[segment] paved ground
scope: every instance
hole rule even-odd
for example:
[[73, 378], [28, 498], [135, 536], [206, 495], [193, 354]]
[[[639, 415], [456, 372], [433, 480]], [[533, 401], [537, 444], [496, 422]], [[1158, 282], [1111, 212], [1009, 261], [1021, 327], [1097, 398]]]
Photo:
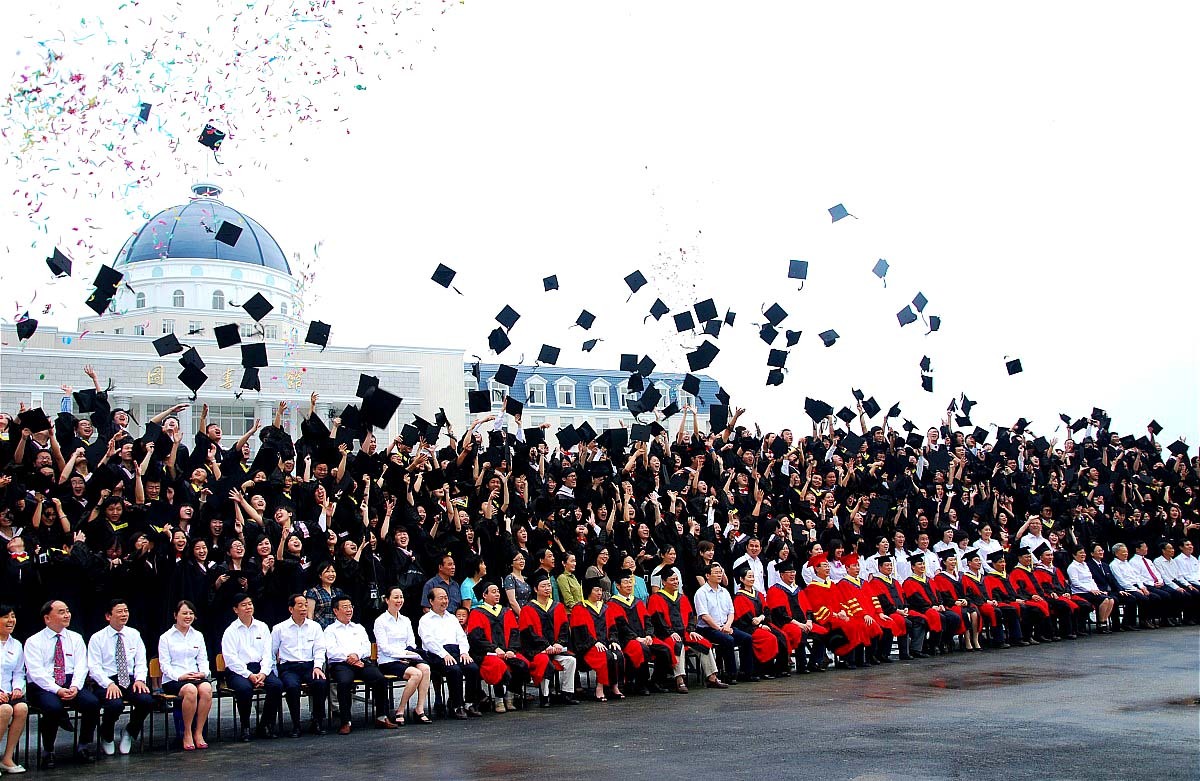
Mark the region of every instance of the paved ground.
[[259, 779], [298, 774], [306, 781], [319, 778], [486, 779], [694, 779], [827, 778], [831, 779], [980, 778], [1079, 779], [1200, 778], [1200, 629], [1188, 628], [1094, 637], [1079, 641], [889, 665], [858, 672], [831, 672], [736, 687], [722, 692], [695, 690], [688, 696], [669, 695], [514, 714], [385, 731], [356, 728], [354, 735], [254, 743], [247, 747], [227, 742], [194, 754], [156, 752], [140, 756], [108, 758], [88, 770], [62, 762], [54, 775], [93, 779], [178, 778]]

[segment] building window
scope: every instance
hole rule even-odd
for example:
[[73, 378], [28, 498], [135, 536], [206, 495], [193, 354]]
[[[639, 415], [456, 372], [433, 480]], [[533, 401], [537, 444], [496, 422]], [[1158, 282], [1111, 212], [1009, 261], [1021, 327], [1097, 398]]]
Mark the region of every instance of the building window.
[[234, 280], [243, 280], [243, 273], [241, 269], [236, 268], [231, 270], [231, 278]]
[[146, 304], [146, 297], [144, 292], [138, 292], [135, 297], [135, 307], [139, 309], [145, 308]]
[[[237, 439], [247, 432], [254, 423], [254, 406], [215, 405], [209, 407], [207, 424], [215, 424], [221, 426], [223, 437]], [[199, 431], [199, 427], [201, 408], [197, 405], [193, 405], [193, 430]]]
[[280, 314], [285, 317], [288, 316], [288, 305], [286, 301], [282, 301], [280, 304]]
[[134, 335], [143, 336], [145, 335], [145, 329], [144, 325], [135, 325], [133, 331]]
[[596, 409], [610, 409], [610, 392], [611, 386], [607, 381], [601, 380], [596, 380], [590, 385], [591, 406]]
[[609, 418], [599, 417], [601, 418], [596, 418], [594, 425], [593, 423], [594, 429], [598, 432], [602, 432], [610, 427], [610, 422]]
[[190, 272], [191, 276], [198, 277], [202, 277], [204, 273], [202, 267], [198, 265], [195, 265], [190, 268]]
[[626, 383], [622, 382], [618, 389], [620, 401], [620, 405], [622, 409], [627, 409], [630, 402], [639, 398], [639, 393], [635, 391], [630, 391]]
[[278, 326], [273, 324], [264, 325], [264, 335], [266, 339], [273, 340], [278, 339]]
[[175, 321], [172, 319], [164, 319], [162, 322], [162, 333], [167, 334], [174, 333], [175, 329]]
[[239, 333], [241, 337], [252, 337], [255, 333], [254, 324], [241, 323], [239, 327]]
[[575, 382], [569, 378], [565, 377], [555, 382], [556, 394], [556, 402], [559, 407], [575, 407]]
[[473, 374], [468, 373], [464, 375], [463, 383], [464, 381], [464, 394], [468, 394], [471, 392], [478, 390], [478, 384]]
[[661, 394], [661, 396], [656, 408], [663, 409], [670, 403], [671, 388], [666, 384], [662, 382], [659, 382], [654, 384]]
[[677, 395], [678, 403], [681, 409], [690, 406], [695, 407], [696, 402], [695, 397], [691, 394], [680, 390]]
[[546, 416], [542, 415], [535, 415], [529, 417], [529, 427], [534, 428], [539, 427], [546, 422]]
[[225, 294], [220, 290], [215, 290], [212, 295], [212, 309], [217, 310], [225, 310]]
[[125, 332], [123, 328], [116, 328], [112, 331], [114, 335], [121, 335]]
[[152, 278], [162, 278], [164, 275], [164, 270], [160, 267], [155, 267], [152, 271]]
[[494, 380], [489, 380], [489, 387], [491, 395], [491, 402], [493, 406], [502, 405], [506, 396], [508, 395], [510, 389], [506, 386], [499, 383]]
[[174, 291], [172, 298], [173, 306], [177, 308], [185, 308], [185, 296], [184, 291], [178, 289]]
[[546, 381], [537, 375], [535, 375], [526, 380], [527, 404], [534, 406], [544, 407], [547, 403], [546, 396]]
[[203, 325], [201, 321], [192, 320], [188, 322], [188, 335], [194, 335], [198, 333], [202, 330]]

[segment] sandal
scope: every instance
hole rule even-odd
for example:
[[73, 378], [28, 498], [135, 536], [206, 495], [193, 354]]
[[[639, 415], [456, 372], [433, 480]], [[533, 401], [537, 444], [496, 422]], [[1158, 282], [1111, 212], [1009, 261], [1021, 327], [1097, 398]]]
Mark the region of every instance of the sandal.
[[398, 726], [405, 726], [406, 723], [404, 713], [398, 712], [392, 716], [392, 722]]
[[420, 724], [432, 724], [432, 719], [427, 715], [423, 712], [415, 712], [414, 715], [414, 722]]

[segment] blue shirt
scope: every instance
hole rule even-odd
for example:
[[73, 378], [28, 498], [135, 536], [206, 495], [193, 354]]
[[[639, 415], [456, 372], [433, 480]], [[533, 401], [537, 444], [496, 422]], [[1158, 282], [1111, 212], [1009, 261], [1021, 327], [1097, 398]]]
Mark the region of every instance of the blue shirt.
[[444, 588], [448, 595], [449, 600], [447, 611], [452, 615], [462, 603], [462, 593], [459, 584], [453, 581], [446, 581], [439, 575], [435, 575], [425, 583], [422, 594], [421, 605], [426, 608], [430, 607], [429, 595], [431, 590], [436, 587]]

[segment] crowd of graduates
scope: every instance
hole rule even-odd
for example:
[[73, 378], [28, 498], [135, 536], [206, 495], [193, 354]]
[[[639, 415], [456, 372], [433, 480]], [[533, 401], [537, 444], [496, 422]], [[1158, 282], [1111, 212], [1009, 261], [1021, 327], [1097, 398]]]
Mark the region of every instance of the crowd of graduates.
[[596, 432], [585, 426], [560, 432], [552, 449], [544, 427], [522, 428], [520, 404], [475, 419], [461, 435], [440, 412], [434, 424], [417, 417], [390, 443], [375, 439], [373, 421], [352, 407], [329, 421], [319, 415], [316, 393], [295, 436], [282, 425], [285, 408], [232, 443], [201, 408], [194, 440], [184, 443], [177, 415], [193, 413], [181, 404], [139, 424], [127, 410], [113, 409], [90, 366], [94, 388], [67, 395], [53, 420], [38, 408], [0, 417], [0, 533], [6, 548], [0, 590], [15, 622], [6, 631], [21, 641], [42, 630], [63, 605], [73, 630], [88, 638], [110, 626], [114, 601], [121, 601], [152, 658], [187, 606], [212, 663], [249, 600], [254, 619], [269, 627], [308, 619], [325, 631], [351, 614], [373, 642], [380, 643], [378, 616], [408, 619], [416, 679], [446, 676], [446, 664], [421, 643], [426, 611], [456, 615], [468, 647], [461, 648], [466, 702], [452, 692], [446, 715], [464, 717], [525, 706], [524, 682], [542, 687], [534, 702], [550, 705], [547, 682], [557, 674], [557, 700], [574, 704], [577, 675], [595, 672], [594, 700], [660, 691], [687, 692], [686, 659], [694, 657], [703, 682], [715, 688], [771, 677], [1068, 639], [1091, 634], [1193, 624], [1200, 616], [1200, 574], [1193, 548], [1200, 539], [1197, 464], [1181, 446], [1162, 453], [1154, 423], [1139, 437], [1117, 433], [1098, 409], [1061, 442], [1042, 437], [1023, 419], [988, 439], [986, 430], [958, 430], [952, 415], [924, 432], [890, 415], [873, 427], [867, 410], [835, 417], [826, 405], [806, 404], [812, 431], [767, 433], [740, 424], [744, 409], [710, 417], [707, 432], [690, 406], [679, 419]]

